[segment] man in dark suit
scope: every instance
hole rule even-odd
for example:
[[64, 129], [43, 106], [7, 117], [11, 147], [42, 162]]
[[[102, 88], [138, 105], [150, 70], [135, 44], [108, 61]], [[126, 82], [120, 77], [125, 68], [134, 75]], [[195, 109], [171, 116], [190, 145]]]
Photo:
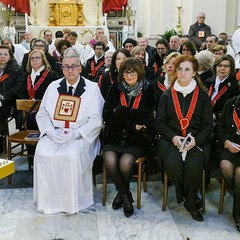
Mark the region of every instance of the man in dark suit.
[[210, 26], [206, 25], [205, 22], [205, 13], [201, 12], [200, 12], [197, 17], [197, 22], [191, 25], [189, 29], [188, 35], [190, 40], [194, 42], [196, 46], [197, 50], [201, 50], [205, 49], [205, 41], [207, 37], [207, 36], [211, 34], [211, 30]]

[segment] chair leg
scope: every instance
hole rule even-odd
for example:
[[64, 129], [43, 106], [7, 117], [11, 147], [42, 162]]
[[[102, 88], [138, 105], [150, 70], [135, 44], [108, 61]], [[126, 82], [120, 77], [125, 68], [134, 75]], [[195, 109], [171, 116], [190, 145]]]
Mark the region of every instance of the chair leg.
[[219, 208], [218, 213], [218, 214], [222, 214], [223, 210], [224, 199], [225, 191], [225, 182], [224, 178], [222, 178], [221, 185], [220, 200]]
[[12, 182], [12, 174], [8, 176], [8, 184], [11, 184]]
[[107, 174], [106, 169], [104, 163], [103, 166], [103, 191], [102, 202], [102, 206], [105, 206], [106, 204], [106, 200], [107, 186]]
[[143, 176], [143, 186], [144, 192], [147, 192], [147, 186], [146, 173], [144, 169]]
[[141, 161], [138, 165], [138, 170], [137, 185], [137, 208], [140, 209], [141, 207], [141, 189], [142, 173], [142, 163]]
[[165, 211], [166, 210], [167, 202], [168, 188], [168, 178], [166, 173], [164, 170], [164, 185], [163, 200], [162, 211]]
[[206, 195], [205, 186], [205, 171], [203, 168], [202, 177], [202, 201], [203, 205], [202, 209], [202, 213], [206, 213], [205, 200], [205, 193]]

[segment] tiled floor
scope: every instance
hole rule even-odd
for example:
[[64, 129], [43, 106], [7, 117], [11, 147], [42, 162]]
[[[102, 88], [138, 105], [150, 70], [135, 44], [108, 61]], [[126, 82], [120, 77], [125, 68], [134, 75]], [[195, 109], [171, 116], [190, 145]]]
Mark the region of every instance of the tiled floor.
[[[94, 240], [137, 239], [150, 240], [178, 240], [182, 239], [201, 240], [205, 239], [210, 240], [234, 240], [240, 239], [240, 234], [236, 229], [231, 214], [232, 202], [232, 198], [228, 193], [225, 197], [224, 211], [222, 215], [218, 215], [219, 193], [220, 184], [213, 179], [206, 196], [206, 207], [205, 222], [201, 223], [192, 220], [190, 215], [181, 204], [176, 203], [174, 187], [169, 187], [168, 206], [166, 211], [162, 212], [161, 208], [163, 187], [161, 182], [157, 181], [148, 182], [148, 191], [142, 194], [142, 207], [139, 211], [136, 207], [136, 200], [134, 204], [135, 210], [133, 217], [126, 218], [123, 213], [122, 209], [114, 210], [111, 207], [111, 202], [115, 194], [115, 187], [111, 184], [108, 185], [107, 203], [104, 208], [101, 203], [102, 193], [102, 184], [98, 184], [94, 188], [95, 204], [86, 210], [74, 215], [63, 214], [63, 213], [48, 215], [44, 215], [36, 211], [36, 207], [33, 202], [32, 198], [33, 188], [25, 188], [0, 190], [0, 240], [61, 240], [83, 240], [87, 239]], [[24, 162], [16, 163], [16, 169], [27, 170], [27, 164]], [[135, 200], [136, 198], [136, 183], [132, 182], [131, 187]]]

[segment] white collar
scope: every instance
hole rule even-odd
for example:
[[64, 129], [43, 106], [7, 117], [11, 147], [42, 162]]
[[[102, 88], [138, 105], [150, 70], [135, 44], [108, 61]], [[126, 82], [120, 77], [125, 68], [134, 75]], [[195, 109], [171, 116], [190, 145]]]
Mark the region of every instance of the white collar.
[[43, 70], [45, 69], [45, 65], [41, 66], [36, 72], [34, 69], [32, 69], [31, 74], [31, 80], [33, 87], [34, 85], [34, 84], [36, 77], [40, 75]]
[[174, 84], [174, 86], [173, 86], [175, 90], [182, 93], [184, 97], [188, 94], [190, 93], [196, 88], [197, 84], [195, 79], [192, 79], [188, 85], [186, 86], [181, 86], [179, 83], [178, 79], [177, 79]]
[[76, 83], [72, 84], [74, 85], [69, 84], [69, 83], [66, 78], [67, 90], [68, 92], [69, 87], [72, 86], [73, 87], [72, 92], [73, 90], [73, 94], [74, 94], [78, 84], [80, 80], [80, 74], [79, 77]]

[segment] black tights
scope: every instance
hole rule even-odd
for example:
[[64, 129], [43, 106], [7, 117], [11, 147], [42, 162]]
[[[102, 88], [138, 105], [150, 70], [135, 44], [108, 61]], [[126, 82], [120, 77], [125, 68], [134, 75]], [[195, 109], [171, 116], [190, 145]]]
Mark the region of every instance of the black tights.
[[234, 200], [233, 207], [233, 217], [239, 221], [240, 221], [240, 167], [235, 165], [229, 161], [227, 160], [222, 160], [220, 163], [221, 170], [224, 178], [228, 186], [232, 188], [233, 190], [233, 196]]
[[129, 185], [133, 172], [135, 161], [135, 157], [129, 154], [122, 154], [111, 151], [106, 151], [104, 154], [104, 163], [107, 171], [116, 187], [120, 192], [122, 194], [127, 194], [129, 190]]

